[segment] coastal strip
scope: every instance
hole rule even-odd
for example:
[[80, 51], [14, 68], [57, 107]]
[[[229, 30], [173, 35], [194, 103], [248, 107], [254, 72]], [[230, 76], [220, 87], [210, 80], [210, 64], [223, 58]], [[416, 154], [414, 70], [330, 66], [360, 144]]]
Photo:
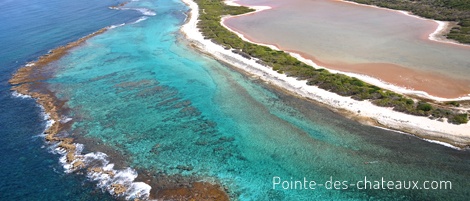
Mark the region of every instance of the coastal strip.
[[300, 80], [275, 71], [271, 67], [261, 64], [257, 59], [235, 53], [229, 48], [224, 47], [203, 36], [198, 27], [199, 7], [195, 1], [187, 0], [183, 0], [191, 9], [190, 17], [187, 23], [183, 26], [181, 30], [189, 41], [196, 47], [203, 52], [213, 56], [215, 58], [260, 78], [265, 81], [298, 95], [320, 103], [325, 104], [339, 112], [347, 113], [347, 116], [353, 119], [366, 119], [369, 124], [406, 132], [427, 139], [445, 142], [461, 148], [468, 148], [470, 145], [470, 125], [467, 123], [459, 125], [451, 124], [444, 121], [440, 121], [429, 119], [428, 117], [411, 115], [396, 111], [389, 107], [380, 107], [367, 100], [360, 101], [325, 90], [313, 85], [307, 85], [307, 80]]
[[[59, 59], [68, 53], [69, 50], [80, 45], [87, 40], [95, 36], [103, 33], [108, 30], [108, 28], [104, 28], [97, 31], [68, 44], [49, 51], [49, 53], [38, 58], [38, 60], [27, 64], [16, 72], [8, 82], [12, 85], [18, 85], [26, 83], [31, 83], [40, 81], [52, 77], [44, 68], [50, 63]], [[22, 90], [21, 88], [13, 88], [15, 89]]]
[[[46, 141], [56, 147], [57, 152], [64, 156], [60, 160], [67, 172], [74, 172], [89, 167], [86, 172], [90, 179], [99, 181], [108, 185], [99, 186], [116, 196], [122, 196], [126, 195], [128, 199], [141, 198], [148, 197], [149, 187], [137, 182], [132, 182], [137, 176], [135, 172], [130, 169], [119, 171], [113, 169], [113, 164], [109, 164], [105, 154], [101, 153], [93, 153], [82, 155], [83, 144], [74, 143], [74, 139], [70, 137], [63, 137], [61, 133], [69, 129], [74, 121], [64, 121], [64, 113], [67, 109], [65, 106], [66, 101], [58, 99], [54, 92], [50, 91], [47, 86], [43, 81], [54, 76], [54, 69], [49, 69], [48, 64], [58, 60], [67, 54], [70, 50], [83, 44], [86, 40], [103, 33], [107, 31], [110, 27], [106, 27], [68, 44], [49, 51], [49, 53], [38, 58], [37, 62], [32, 62], [19, 69], [12, 77], [9, 81], [15, 93], [25, 95], [35, 99], [38, 104], [42, 106], [46, 115], [49, 124], [44, 132]], [[103, 167], [90, 167], [88, 165], [93, 163], [97, 164], [101, 163]], [[140, 189], [135, 187], [141, 185]]]
[[[80, 45], [90, 38], [103, 33], [108, 29], [104, 28], [68, 44], [49, 51], [49, 53], [38, 58], [38, 60], [27, 64], [16, 72], [8, 82], [13, 86], [12, 90], [24, 95], [28, 95], [37, 100], [38, 103], [43, 106], [45, 111], [49, 116], [50, 120], [54, 123], [46, 131], [46, 140], [52, 142], [58, 141], [63, 142], [64, 147], [71, 144], [70, 140], [64, 140], [54, 136], [66, 126], [61, 121], [61, 116], [60, 114], [62, 106], [64, 106], [64, 102], [59, 100], [51, 91], [44, 90], [45, 86], [41, 81], [52, 77], [53, 73], [47, 67], [48, 64], [57, 60], [67, 54], [69, 50]], [[70, 147], [72, 149], [76, 149], [71, 146]]]

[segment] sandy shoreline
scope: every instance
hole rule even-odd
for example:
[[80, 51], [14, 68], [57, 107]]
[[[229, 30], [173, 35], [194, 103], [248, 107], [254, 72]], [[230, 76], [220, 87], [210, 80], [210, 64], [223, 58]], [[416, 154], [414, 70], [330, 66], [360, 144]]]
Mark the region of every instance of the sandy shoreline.
[[[386, 108], [377, 106], [368, 101], [358, 101], [354, 100], [349, 97], [343, 97], [337, 94], [326, 91], [315, 86], [310, 86], [306, 85], [306, 81], [300, 81], [295, 78], [287, 76], [283, 74], [279, 74], [268, 67], [258, 64], [255, 59], [247, 59], [224, 48], [204, 38], [202, 34], [197, 28], [197, 24], [199, 13], [198, 6], [194, 1], [188, 0], [183, 0], [191, 9], [189, 19], [183, 26], [181, 30], [189, 41], [202, 51], [211, 55], [217, 59], [230, 64], [263, 80], [297, 95], [303, 97], [322, 103], [341, 111], [347, 112], [351, 118], [355, 118], [372, 119], [376, 124], [383, 127], [406, 132], [430, 140], [435, 140], [445, 142], [461, 148], [470, 146], [470, 133], [467, 132], [470, 130], [470, 124], [457, 125], [441, 122], [424, 117], [409, 115], [394, 111], [390, 108]], [[298, 59], [309, 64], [314, 63], [297, 55]], [[273, 48], [277, 47], [269, 46]]]
[[[305, 53], [287, 50], [289, 52], [296, 53], [301, 57], [314, 63], [319, 66], [326, 67], [325, 69], [332, 70], [336, 70], [342, 73], [346, 72], [356, 74], [353, 76], [364, 80], [363, 76], [368, 76], [376, 79], [379, 81], [370, 81], [380, 87], [405, 94], [416, 95], [426, 98], [443, 101], [456, 100], [468, 100], [470, 95], [470, 80], [458, 79], [446, 76], [438, 73], [416, 70], [398, 65], [389, 63], [360, 63], [356, 64], [338, 63], [339, 64], [324, 63], [318, 60], [314, 57]], [[379, 82], [385, 83], [381, 85]]]

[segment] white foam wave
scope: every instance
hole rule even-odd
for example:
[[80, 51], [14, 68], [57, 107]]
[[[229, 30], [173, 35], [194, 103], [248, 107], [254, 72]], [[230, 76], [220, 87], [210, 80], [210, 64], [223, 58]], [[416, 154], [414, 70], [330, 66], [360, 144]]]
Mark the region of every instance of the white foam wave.
[[75, 145], [75, 155], [80, 155], [82, 152], [84, 148], [84, 145], [82, 144], [77, 143], [73, 144]]
[[454, 149], [458, 150], [462, 150], [461, 148], [457, 147], [445, 142], [434, 140], [427, 139], [423, 138], [413, 135], [410, 134], [405, 132], [393, 129], [377, 126], [372, 126], [374, 127], [389, 131], [391, 131], [402, 134], [418, 138], [419, 139], [432, 143], [438, 144], [444, 146]]
[[[94, 152], [81, 155], [83, 148], [83, 144], [73, 144], [76, 146], [75, 155], [75, 160], [67, 164], [66, 154], [67, 154], [66, 150], [56, 147], [55, 152], [62, 155], [59, 160], [64, 168], [66, 173], [70, 173], [75, 171], [78, 169], [74, 169], [73, 164], [79, 162], [83, 162], [84, 167], [100, 169], [98, 170], [88, 170], [86, 176], [92, 181], [97, 182], [97, 186], [104, 191], [107, 191], [111, 194], [117, 196], [124, 196], [126, 200], [141, 199], [148, 199], [150, 194], [151, 186], [143, 182], [134, 182], [138, 175], [138, 173], [132, 168], [127, 168], [119, 170], [114, 169], [114, 164], [110, 163], [106, 154], [101, 152]], [[115, 191], [113, 185], [117, 185], [115, 184], [121, 185], [127, 189], [122, 195], [118, 195]]]
[[151, 187], [147, 184], [143, 182], [133, 182], [129, 188], [128, 187], [126, 199], [130, 200], [131, 199], [144, 196], [147, 197], [148, 197], [151, 189]]
[[427, 139], [422, 138], [423, 140], [428, 142], [437, 144], [448, 147], [454, 149], [458, 150], [462, 150], [461, 148], [451, 145], [451, 144], [440, 141]]
[[45, 108], [41, 105], [38, 104], [38, 105], [41, 109], [41, 115], [46, 122], [46, 124], [45, 128], [42, 133], [45, 137], [46, 136], [46, 132], [49, 128], [53, 127], [52, 126], [55, 122], [56, 121], [51, 118], [49, 113], [46, 113]]
[[119, 170], [114, 170], [114, 164], [110, 164], [107, 159], [107, 155], [100, 152], [95, 153], [89, 153], [84, 156], [84, 162], [87, 164], [102, 164], [94, 167], [101, 167], [102, 171], [88, 171], [87, 177], [93, 181], [97, 181], [98, 185], [101, 189], [109, 191], [111, 194], [116, 195], [114, 191], [113, 184], [118, 184], [123, 185], [126, 189], [124, 195], [127, 200], [138, 198], [148, 198], [151, 188], [148, 184], [141, 182], [134, 182], [138, 175], [136, 171], [130, 168]]
[[144, 16], [140, 18], [131, 24], [136, 24], [142, 21], [144, 21], [148, 19], [148, 17]]
[[86, 164], [94, 163], [99, 162], [103, 163], [102, 164], [102, 166], [106, 166], [109, 162], [107, 158], [108, 157], [105, 153], [99, 152], [94, 152], [90, 153], [83, 155], [83, 159]]
[[[66, 156], [65, 154], [63, 156], [59, 158], [60, 165], [61, 163], [62, 165], [65, 170], [64, 172], [66, 173], [70, 173], [73, 171], [71, 171], [73, 166], [72, 165], [72, 164], [67, 163]], [[63, 152], [65, 153], [65, 151]]]
[[114, 29], [115, 28], [120, 27], [125, 25], [125, 23], [120, 23], [122, 24], [112, 25], [107, 27], [108, 30]]
[[73, 119], [65, 116], [61, 118], [60, 122], [63, 123], [67, 123], [71, 121]]
[[46, 123], [46, 128], [44, 132], [44, 134], [46, 130], [47, 131], [55, 122], [55, 121], [49, 118], [49, 114], [44, 113], [44, 119], [47, 120]]
[[136, 10], [140, 12], [144, 15], [149, 16], [155, 16], [156, 14], [157, 13], [149, 9], [145, 8], [134, 8], [134, 10]]
[[147, 16], [155, 16], [156, 14], [156, 12], [150, 9], [146, 8], [135, 8], [119, 7], [110, 7], [111, 9], [120, 10], [133, 10], [138, 11], [144, 15]]
[[[96, 172], [88, 170], [87, 177], [94, 181], [98, 182], [98, 187], [109, 192], [113, 195], [118, 196], [123, 196], [128, 200], [132, 200], [136, 199], [147, 200], [150, 194], [151, 186], [143, 182], [134, 182], [138, 175], [136, 171], [130, 168], [119, 170], [114, 170], [114, 164], [110, 164], [106, 154], [101, 152], [87, 153], [89, 154], [82, 155], [82, 151], [84, 150], [84, 144], [74, 143], [75, 147], [75, 159], [71, 162], [67, 162], [67, 150], [59, 147], [60, 142], [49, 143], [48, 149], [50, 152], [61, 155], [59, 159], [60, 164], [62, 165], [65, 173], [71, 173], [81, 168], [90, 167], [101, 167], [102, 171]], [[55, 122], [45, 110], [43, 106], [38, 104], [41, 109], [43, 118], [47, 122], [42, 134], [36, 136], [46, 137], [46, 132]], [[121, 195], [116, 195], [112, 186], [114, 184], [119, 184], [125, 187], [126, 191]], [[21, 94], [15, 91], [11, 93], [14, 97], [27, 98], [33, 98], [30, 96]], [[60, 119], [60, 123], [65, 123], [73, 119], [65, 116]], [[74, 167], [74, 164], [82, 162], [84, 166], [78, 167]]]
[[[152, 16], [156, 15], [156, 13], [150, 10], [142, 8], [143, 9], [138, 8], [138, 9], [118, 8], [113, 8], [111, 9], [128, 10], [138, 10], [144, 14], [145, 16], [140, 17], [140, 18], [130, 24], [136, 24], [140, 22], [144, 21], [148, 19], [148, 16]], [[122, 24], [112, 25], [107, 27], [108, 30], [114, 29], [123, 26], [127, 24], [125, 23], [120, 23]]]
[[12, 92], [12, 96], [13, 96], [17, 98], [23, 98], [21, 99], [29, 98], [33, 98], [29, 95], [27, 95], [16, 92], [18, 91], [14, 91]]
[[46, 137], [46, 134], [42, 133], [37, 135], [32, 136], [32, 138], [42, 138]]

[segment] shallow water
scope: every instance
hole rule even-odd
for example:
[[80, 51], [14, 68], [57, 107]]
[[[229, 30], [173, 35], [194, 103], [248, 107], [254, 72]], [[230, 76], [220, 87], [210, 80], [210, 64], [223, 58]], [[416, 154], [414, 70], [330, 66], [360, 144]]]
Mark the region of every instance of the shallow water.
[[250, 15], [228, 19], [225, 24], [241, 32], [254, 41], [269, 44], [275, 44], [286, 50], [293, 50], [305, 53], [324, 63], [333, 64], [341, 64], [382, 63], [393, 64], [417, 70], [440, 73], [455, 78], [469, 80], [470, 68], [470, 47], [436, 42], [428, 40], [428, 35], [437, 28], [437, 23], [430, 20], [419, 19], [387, 10], [355, 5], [339, 1], [327, 0], [315, 0], [311, 1], [301, 0], [286, 1], [278, 0], [262, 0], [248, 1], [242, 0], [237, 2], [246, 5], [271, 5], [273, 9]]
[[[190, 49], [178, 31], [184, 20], [187, 7], [179, 1], [149, 1], [131, 2], [126, 7], [143, 7], [156, 11], [156, 15], [138, 23], [118, 27], [87, 41], [86, 45], [77, 48], [64, 58], [52, 64], [60, 68], [55, 77], [47, 81], [60, 98], [67, 99], [72, 112], [71, 117], [76, 121], [72, 132], [96, 140], [126, 156], [131, 167], [169, 175], [179, 174], [222, 183], [228, 190], [233, 199], [247, 200], [368, 199], [402, 200], [444, 199], [451, 196], [456, 200], [464, 200], [467, 196], [470, 159], [469, 153], [426, 142], [413, 137], [358, 124], [326, 109], [277, 91], [251, 77], [240, 74]], [[389, 190], [359, 190], [352, 188], [344, 190], [330, 190], [323, 188], [312, 190], [292, 190], [272, 189], [273, 176], [301, 181], [304, 177], [324, 183], [330, 179], [355, 182], [365, 178], [399, 180], [452, 180], [453, 190], [426, 191], [418, 190], [393, 191]], [[178, 166], [192, 167], [191, 171]]]

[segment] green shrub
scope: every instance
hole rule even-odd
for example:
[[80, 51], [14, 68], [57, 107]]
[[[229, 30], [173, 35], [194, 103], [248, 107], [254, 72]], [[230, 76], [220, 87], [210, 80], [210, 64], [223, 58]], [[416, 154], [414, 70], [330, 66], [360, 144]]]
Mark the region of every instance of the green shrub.
[[433, 108], [429, 103], [423, 102], [419, 102], [417, 108], [419, 110], [427, 112], [427, 111], [431, 111]]
[[454, 105], [452, 106], [459, 107], [460, 105], [460, 103], [456, 101], [452, 101], [447, 103], [450, 105]]
[[468, 122], [468, 116], [465, 112], [465, 114], [456, 114], [448, 120], [450, 123], [459, 124], [464, 124]]
[[414, 101], [411, 99], [406, 99], [406, 104], [410, 105], [414, 104]]

